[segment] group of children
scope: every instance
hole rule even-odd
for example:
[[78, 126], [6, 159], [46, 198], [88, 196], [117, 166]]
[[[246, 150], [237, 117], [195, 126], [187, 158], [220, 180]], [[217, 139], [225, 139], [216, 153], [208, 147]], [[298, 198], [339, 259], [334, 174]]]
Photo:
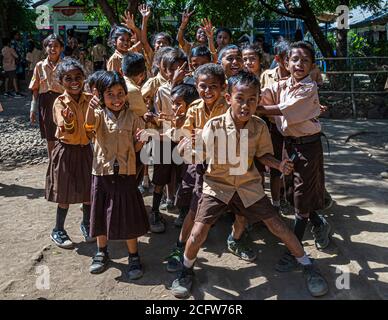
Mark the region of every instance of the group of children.
[[[324, 188], [323, 154], [320, 137], [321, 129], [318, 118], [321, 111], [316, 84], [310, 77], [315, 55], [313, 48], [305, 42], [290, 43], [282, 42], [275, 48], [277, 68], [262, 72], [259, 49], [249, 44], [241, 48], [231, 43], [231, 33], [226, 28], [217, 32], [217, 49], [213, 41], [213, 28], [209, 20], [204, 20], [196, 35], [196, 41], [191, 43], [183, 38], [191, 13], [185, 12], [178, 34], [180, 48], [172, 48], [172, 38], [166, 33], [155, 34], [152, 48], [147, 41], [147, 22], [150, 15], [150, 7], [143, 5], [139, 9], [143, 18], [141, 29], [137, 28], [130, 13], [123, 17], [125, 27], [113, 27], [109, 38], [116, 51], [107, 62], [107, 71], [97, 71], [87, 78], [81, 62], [71, 58], [59, 59], [64, 46], [60, 37], [53, 33], [43, 41], [48, 57], [36, 65], [30, 87], [33, 93], [30, 116], [33, 123], [38, 112], [41, 134], [47, 141], [50, 162], [46, 177], [46, 200], [57, 203], [56, 223], [50, 238], [61, 248], [71, 248], [73, 244], [64, 227], [69, 204], [82, 204], [83, 217], [79, 227], [86, 241], [97, 241], [97, 249], [89, 271], [94, 274], [103, 272], [109, 266], [108, 240], [126, 240], [129, 256], [128, 277], [133, 281], [144, 274], [138, 252], [137, 239], [148, 232], [161, 233], [166, 230], [166, 223], [160, 210], [163, 197], [165, 208], [177, 207], [180, 213], [174, 223], [181, 229], [177, 242], [167, 260], [167, 271], [179, 273], [170, 290], [177, 298], [190, 296], [196, 257], [211, 228], [223, 213], [228, 212], [234, 216], [232, 231], [226, 240], [228, 250], [242, 259], [252, 262], [257, 256], [247, 236], [247, 225], [262, 221], [273, 234], [281, 239], [288, 248], [275, 267], [281, 273], [302, 266], [309, 292], [314, 296], [323, 296], [328, 290], [328, 283], [303, 250], [302, 239], [309, 220], [313, 226], [312, 230], [317, 248], [324, 249], [329, 245], [330, 225], [316, 211], [323, 208]], [[292, 175], [295, 222], [294, 230], [289, 229], [279, 214], [280, 189], [284, 176]], [[148, 169], [153, 165], [152, 182], [154, 186], [151, 212], [147, 214], [141, 192], [148, 183]], [[263, 182], [266, 166], [271, 170], [271, 202], [264, 192]]]

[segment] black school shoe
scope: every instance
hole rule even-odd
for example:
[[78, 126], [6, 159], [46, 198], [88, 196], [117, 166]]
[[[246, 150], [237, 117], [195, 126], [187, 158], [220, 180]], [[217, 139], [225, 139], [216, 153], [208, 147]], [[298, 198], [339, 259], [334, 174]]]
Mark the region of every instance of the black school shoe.
[[73, 243], [67, 234], [68, 233], [64, 230], [56, 230], [58, 231], [53, 230], [50, 236], [51, 239], [58, 247], [66, 249], [73, 248]]
[[90, 273], [94, 274], [98, 274], [104, 272], [107, 268], [109, 260], [109, 257], [108, 253], [105, 253], [101, 251], [97, 252], [93, 259], [92, 258], [92, 263], [89, 269]]
[[187, 269], [184, 265], [177, 279], [174, 280], [171, 287], [172, 294], [177, 298], [186, 298], [190, 296], [194, 274], [193, 267]]
[[80, 225], [80, 230], [85, 240], [85, 242], [90, 243], [96, 241], [96, 237], [90, 237], [90, 225], [86, 225], [82, 223]]
[[307, 288], [310, 294], [314, 297], [319, 297], [325, 295], [328, 291], [328, 285], [326, 280], [321, 274], [317, 267], [313, 264], [308, 264], [310, 265], [303, 266], [303, 273], [306, 283]]
[[139, 256], [134, 256], [136, 257], [129, 257], [128, 259], [129, 263], [128, 274], [130, 280], [136, 280], [142, 277], [143, 275], [142, 265], [141, 265]]

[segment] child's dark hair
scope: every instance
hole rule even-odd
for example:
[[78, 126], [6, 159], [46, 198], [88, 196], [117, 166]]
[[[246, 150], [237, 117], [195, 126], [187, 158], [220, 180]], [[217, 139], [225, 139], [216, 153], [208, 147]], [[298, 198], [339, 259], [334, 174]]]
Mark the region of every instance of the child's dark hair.
[[174, 48], [172, 47], [163, 47], [159, 49], [159, 50], [155, 52], [153, 61], [152, 70], [151, 72], [155, 77], [160, 70], [160, 64], [163, 57], [167, 52], [174, 50]]
[[98, 81], [100, 76], [105, 72], [104, 70], [100, 70], [95, 72], [88, 77], [86, 81], [90, 88], [91, 89], [96, 86], [97, 81]]
[[161, 61], [166, 69], [170, 69], [175, 63], [183, 63], [187, 61], [187, 58], [184, 52], [180, 49], [174, 48], [173, 50], [169, 51], [162, 57]]
[[165, 32], [160, 32], [152, 36], [152, 42], [151, 40], [152, 46], [153, 47], [155, 47], [156, 39], [159, 37], [164, 37], [168, 42], [170, 47], [173, 43], [173, 40], [170, 34], [169, 34]]
[[94, 43], [95, 41], [96, 46], [98, 44], [102, 44], [103, 42], [103, 38], [101, 36], [97, 36], [99, 37], [96, 37]]
[[188, 84], [180, 84], [178, 85], [173, 87], [171, 91], [171, 96], [175, 96], [176, 95], [182, 97], [185, 102], [187, 105], [191, 104], [195, 100], [199, 99], [199, 95], [195, 87], [195, 86]]
[[232, 44], [230, 44], [226, 46], [219, 52], [218, 57], [218, 63], [221, 63], [222, 58], [223, 58], [228, 50], [238, 50], [241, 54], [241, 52], [240, 48], [236, 45]]
[[215, 37], [217, 38], [217, 37], [220, 32], [224, 32], [228, 34], [231, 40], [232, 38], [232, 33], [230, 29], [222, 27], [221, 27], [217, 29]]
[[201, 66], [196, 69], [194, 73], [194, 80], [197, 84], [198, 78], [202, 75], [212, 76], [218, 79], [221, 85], [224, 85], [226, 77], [223, 69], [219, 64], [209, 63]]
[[287, 56], [290, 57], [293, 49], [303, 49], [307, 50], [310, 54], [312, 61], [312, 63], [315, 63], [315, 51], [312, 45], [304, 41], [300, 41], [292, 43], [291, 44], [288, 51]]
[[10, 43], [10, 38], [3, 38], [2, 41], [3, 46], [8, 46]]
[[48, 45], [49, 45], [50, 41], [58, 41], [60, 45], [63, 49], [64, 45], [64, 43], [62, 37], [58, 35], [54, 33], [55, 34], [51, 34], [48, 36], [43, 40], [43, 45], [45, 49]]
[[77, 69], [81, 71], [84, 77], [85, 77], [85, 71], [82, 65], [79, 61], [69, 57], [65, 57], [62, 61], [58, 66], [57, 68], [56, 75], [59, 82], [62, 82], [64, 75], [68, 72]]
[[132, 32], [128, 29], [127, 28], [115, 25], [114, 25], [111, 30], [109, 35], [109, 39], [108, 43], [110, 47], [116, 48], [116, 42], [119, 37], [125, 34], [128, 34], [130, 38], [132, 36]]
[[247, 44], [243, 46], [242, 45], [241, 52], [246, 51], [254, 51], [254, 52], [258, 57], [260, 61], [262, 58], [262, 50], [259, 46], [252, 44]]
[[279, 55], [287, 54], [290, 48], [290, 46], [289, 42], [285, 41], [279, 41], [281, 42], [277, 42], [274, 47], [274, 54], [281, 56]]
[[[98, 78], [96, 82], [95, 86], [100, 96], [100, 100], [102, 96], [103, 97], [104, 92], [110, 88], [116, 85], [121, 85], [123, 88], [126, 95], [128, 93], [126, 84], [124, 79], [118, 72], [114, 71], [104, 71]], [[101, 101], [103, 105], [104, 105], [104, 101]]]
[[201, 45], [201, 46], [194, 47], [191, 51], [191, 57], [207, 57], [209, 60], [210, 63], [211, 59], [211, 55], [210, 51], [207, 46], [205, 46]]
[[134, 53], [130, 52], [123, 57], [122, 64], [122, 70], [124, 75], [129, 77], [134, 76], [136, 76], [142, 73], [147, 70], [146, 69], [145, 60], [142, 54], [138, 53]]
[[233, 76], [228, 79], [228, 93], [231, 94], [232, 92], [233, 87], [237, 86], [238, 85], [246, 85], [250, 87], [255, 87], [259, 92], [260, 88], [260, 82], [257, 76], [256, 76], [251, 73], [244, 71], [240, 71], [237, 75]]

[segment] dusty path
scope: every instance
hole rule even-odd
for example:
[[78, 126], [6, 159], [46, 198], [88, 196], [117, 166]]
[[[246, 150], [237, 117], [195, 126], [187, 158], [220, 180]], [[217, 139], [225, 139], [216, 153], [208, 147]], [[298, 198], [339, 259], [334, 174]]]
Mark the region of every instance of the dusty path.
[[[44, 200], [43, 193], [46, 163], [33, 166], [25, 166], [12, 170], [5, 168], [0, 173], [0, 298], [11, 299], [173, 299], [168, 289], [175, 275], [167, 273], [162, 262], [174, 244], [179, 231], [172, 224], [175, 213], [166, 214], [168, 224], [167, 233], [159, 235], [148, 234], [140, 239], [140, 251], [145, 270], [145, 276], [133, 284], [126, 277], [127, 253], [123, 243], [117, 242], [110, 245], [113, 262], [105, 273], [96, 276], [89, 274], [88, 268], [95, 249], [94, 244], [83, 243], [78, 227], [82, 215], [77, 205], [70, 206], [66, 227], [77, 247], [73, 250], [62, 250], [54, 246], [49, 238], [55, 215], [55, 205]], [[331, 289], [326, 299], [388, 299], [388, 180], [382, 180], [378, 174], [388, 167], [387, 152], [382, 152], [381, 143], [388, 134], [387, 121], [360, 122], [346, 121], [325, 121], [325, 129], [331, 141], [331, 157], [326, 156], [327, 174], [327, 187], [337, 203], [325, 213], [335, 231], [333, 242], [326, 252], [315, 251], [311, 235], [307, 233], [305, 243], [307, 252], [317, 259], [321, 269], [329, 281]], [[311, 299], [306, 291], [301, 273], [279, 274], [273, 268], [284, 248], [263, 227], [257, 226], [250, 233], [259, 257], [254, 263], [243, 262], [226, 250], [225, 241], [231, 226], [231, 218], [225, 215], [211, 231], [210, 235], [199, 255], [193, 299]], [[337, 268], [350, 271], [350, 290], [336, 289]], [[50, 277], [49, 289], [37, 289], [38, 272], [48, 269]], [[377, 131], [376, 134], [356, 137], [346, 144], [344, 142], [349, 133], [361, 130]], [[371, 147], [365, 146], [365, 140], [371, 142]], [[151, 200], [148, 195], [145, 200], [148, 206]]]

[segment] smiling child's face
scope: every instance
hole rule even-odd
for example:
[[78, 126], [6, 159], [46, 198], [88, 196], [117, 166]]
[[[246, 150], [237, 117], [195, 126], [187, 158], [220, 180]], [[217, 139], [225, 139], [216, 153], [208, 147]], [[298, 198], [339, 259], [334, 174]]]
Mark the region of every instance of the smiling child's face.
[[196, 83], [196, 87], [199, 95], [201, 99], [205, 102], [206, 106], [212, 107], [217, 100], [221, 97], [222, 91], [226, 84], [221, 84], [219, 79], [216, 77], [211, 75], [201, 74], [198, 78]]
[[258, 88], [253, 86], [249, 86], [244, 84], [236, 84], [232, 89], [232, 93], [226, 93], [225, 96], [226, 100], [231, 107], [232, 116], [234, 120], [240, 123], [244, 123], [248, 121], [255, 112], [257, 107], [259, 96]]
[[121, 53], [127, 53], [131, 45], [131, 38], [129, 34], [128, 33], [124, 33], [118, 37], [116, 41], [116, 46], [117, 50]]
[[79, 95], [81, 92], [83, 88], [84, 80], [84, 75], [81, 70], [78, 69], [74, 69], [69, 71], [63, 76], [62, 80], [62, 84], [64, 88], [70, 95], [75, 96]]
[[291, 52], [290, 56], [289, 56], [287, 64], [286, 64], [291, 75], [295, 80], [299, 81], [303, 79], [309, 75], [312, 69], [314, 64], [313, 65], [312, 58], [310, 53], [307, 49], [301, 48], [294, 48]]
[[63, 50], [63, 48], [58, 40], [50, 40], [47, 45], [46, 48], [46, 52], [50, 60], [54, 61], [58, 60], [60, 55]]
[[249, 50], [243, 50], [242, 55], [244, 65], [248, 72], [255, 74], [258, 74], [260, 71], [260, 60], [258, 56], [254, 50]]
[[117, 112], [121, 110], [125, 104], [126, 100], [126, 94], [124, 89], [121, 84], [116, 84], [109, 88], [103, 93], [103, 97], [105, 105], [109, 109], [114, 112]]
[[228, 49], [224, 55], [221, 60], [221, 64], [224, 70], [226, 77], [228, 78], [232, 76], [236, 75], [242, 70], [243, 66], [243, 61], [242, 56], [240, 50], [236, 49]]

